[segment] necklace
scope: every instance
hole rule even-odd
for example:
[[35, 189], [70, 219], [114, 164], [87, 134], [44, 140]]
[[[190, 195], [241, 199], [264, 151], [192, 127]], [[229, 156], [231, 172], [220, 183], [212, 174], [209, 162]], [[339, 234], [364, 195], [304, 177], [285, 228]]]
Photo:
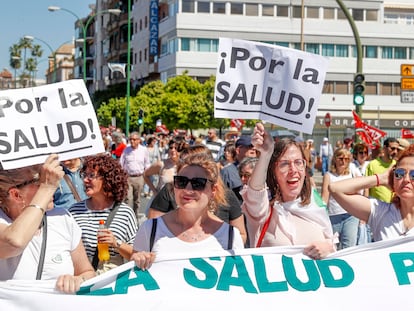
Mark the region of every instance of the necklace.
[[183, 232], [182, 235], [186, 240], [195, 241], [199, 241], [203, 235], [202, 233], [199, 233], [195, 235], [193, 235], [195, 234], [191, 235], [186, 232]]

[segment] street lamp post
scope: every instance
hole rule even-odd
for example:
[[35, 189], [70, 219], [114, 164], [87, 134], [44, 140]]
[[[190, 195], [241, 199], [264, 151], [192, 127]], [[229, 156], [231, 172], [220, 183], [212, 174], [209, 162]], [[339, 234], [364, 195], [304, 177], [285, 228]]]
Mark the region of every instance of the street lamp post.
[[50, 12], [54, 12], [60, 10], [64, 11], [74, 16], [79, 23], [82, 30], [83, 40], [83, 53], [82, 51], [83, 57], [83, 79], [86, 85], [87, 78], [86, 73], [86, 43], [87, 31], [88, 27], [91, 22], [97, 15], [102, 14], [106, 14], [106, 13], [119, 15], [122, 11], [118, 9], [111, 9], [99, 11], [95, 13], [91, 14], [85, 24], [83, 21], [77, 14], [70, 10], [65, 8], [63, 8], [56, 6], [49, 6], [48, 9]]
[[126, 129], [125, 129], [127, 138], [129, 135], [129, 123], [130, 101], [130, 59], [131, 31], [131, 0], [128, 0], [128, 10], [127, 8], [128, 16], [128, 25], [127, 30], [128, 36], [127, 43], [127, 72], [126, 91]]
[[[362, 52], [362, 46], [358, 30], [355, 23], [353, 18], [350, 14], [347, 8], [344, 3], [340, 0], [336, 0], [336, 1], [340, 7], [347, 18], [350, 25], [352, 29], [357, 49], [357, 60], [356, 73], [362, 74], [363, 66], [362, 61], [363, 57]], [[358, 116], [361, 117], [361, 111], [362, 105], [355, 105], [355, 110]]]
[[55, 83], [56, 81], [57, 64], [56, 53], [49, 44], [45, 41], [37, 37], [27, 35], [23, 38], [30, 40], [35, 40], [35, 39], [43, 43], [50, 49], [53, 59], [53, 70], [52, 79], [52, 83]]

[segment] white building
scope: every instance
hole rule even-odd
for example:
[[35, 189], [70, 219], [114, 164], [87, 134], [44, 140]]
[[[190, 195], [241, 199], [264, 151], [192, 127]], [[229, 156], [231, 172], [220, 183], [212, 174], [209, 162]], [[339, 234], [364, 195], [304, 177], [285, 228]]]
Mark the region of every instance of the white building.
[[[202, 80], [216, 73], [218, 37], [236, 38], [271, 43], [299, 49], [329, 57], [330, 63], [316, 121], [314, 134], [317, 140], [326, 135], [327, 129], [324, 124], [324, 116], [328, 111], [332, 117], [332, 125], [329, 132], [333, 139], [349, 136], [352, 128], [353, 92], [353, 81], [357, 66], [355, 39], [349, 22], [336, 0], [251, 0], [247, 1], [205, 0], [155, 0], [132, 0], [131, 77], [132, 81], [160, 79], [164, 80], [187, 71], [189, 75]], [[401, 128], [414, 128], [414, 90], [408, 92], [408, 103], [401, 103], [400, 92], [401, 64], [414, 64], [414, 0], [350, 0], [343, 1], [352, 16], [358, 30], [363, 50], [362, 70], [366, 80], [365, 103], [360, 109], [362, 117], [366, 122], [387, 131], [389, 136], [398, 136]], [[97, 7], [114, 5], [112, 0], [98, 0]], [[149, 41], [158, 33], [157, 55], [150, 55], [154, 48], [154, 40]], [[120, 82], [116, 78], [108, 84]], [[151, 4], [158, 3], [156, 11]], [[94, 85], [101, 85], [98, 80]]]

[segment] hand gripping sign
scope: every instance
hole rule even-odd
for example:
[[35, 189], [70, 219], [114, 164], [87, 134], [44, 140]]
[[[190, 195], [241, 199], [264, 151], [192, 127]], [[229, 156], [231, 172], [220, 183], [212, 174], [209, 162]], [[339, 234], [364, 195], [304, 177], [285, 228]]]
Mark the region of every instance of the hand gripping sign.
[[220, 38], [219, 45], [219, 54], [215, 91], [215, 117], [222, 118], [259, 119], [291, 129], [311, 134], [314, 126], [315, 119], [328, 65], [328, 59], [317, 55], [273, 45], [234, 39]]
[[69, 159], [99, 153], [104, 151], [102, 139], [95, 112], [87, 90], [82, 80], [71, 80], [68, 81], [31, 88], [7, 90], [0, 92], [0, 158], [1, 166], [5, 169], [10, 169], [42, 163], [50, 153], [58, 153], [61, 160]]

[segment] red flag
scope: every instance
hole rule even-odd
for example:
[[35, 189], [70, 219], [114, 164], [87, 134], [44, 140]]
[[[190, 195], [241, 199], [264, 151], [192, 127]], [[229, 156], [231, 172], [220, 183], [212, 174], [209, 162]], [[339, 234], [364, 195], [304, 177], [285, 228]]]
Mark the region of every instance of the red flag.
[[353, 110], [353, 118], [354, 116], [356, 134], [360, 137], [362, 141], [366, 143], [369, 147], [373, 149], [377, 148], [380, 144], [379, 140], [383, 137], [386, 136], [386, 132], [383, 131], [367, 124], [362, 121], [357, 114]]
[[242, 128], [245, 123], [246, 122], [242, 119], [232, 119], [230, 122], [230, 126], [233, 127], [237, 128], [238, 131], [241, 132]]
[[401, 131], [401, 138], [407, 139], [411, 139], [414, 138], [414, 133], [411, 132], [411, 130], [402, 128]]

